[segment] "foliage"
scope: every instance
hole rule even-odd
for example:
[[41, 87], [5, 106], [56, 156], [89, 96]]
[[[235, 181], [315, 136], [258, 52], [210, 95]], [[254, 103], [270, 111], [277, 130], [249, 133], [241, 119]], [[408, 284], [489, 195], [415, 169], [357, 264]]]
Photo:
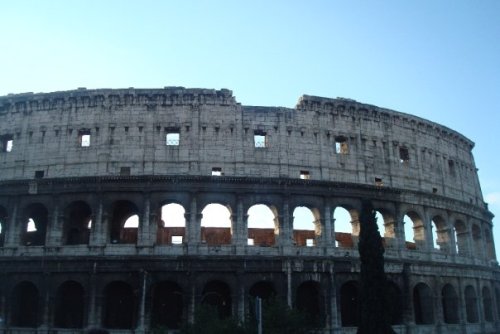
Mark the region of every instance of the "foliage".
[[193, 324], [189, 324], [183, 327], [181, 331], [182, 334], [201, 334], [199, 333], [208, 334], [245, 334], [246, 332], [244, 327], [238, 324], [238, 322], [232, 318], [220, 318], [216, 307], [204, 305], [197, 307]]
[[387, 287], [387, 282], [384, 270], [384, 250], [381, 237], [379, 233], [374, 210], [370, 202], [364, 201], [359, 219], [361, 227], [358, 247], [361, 261], [360, 300], [360, 323], [357, 334], [390, 334], [395, 333], [390, 324], [390, 309], [386, 293]]

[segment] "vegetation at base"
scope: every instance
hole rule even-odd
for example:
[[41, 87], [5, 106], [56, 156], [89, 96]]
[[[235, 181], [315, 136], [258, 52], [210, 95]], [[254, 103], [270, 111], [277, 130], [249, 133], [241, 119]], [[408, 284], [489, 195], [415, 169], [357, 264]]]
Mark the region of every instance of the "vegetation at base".
[[[300, 311], [289, 308], [287, 304], [279, 300], [273, 299], [263, 301], [262, 317], [263, 327], [263, 333], [268, 334], [307, 334], [313, 327], [305, 313]], [[198, 306], [195, 315], [194, 323], [185, 325], [181, 330], [181, 334], [257, 334], [257, 322], [253, 316], [242, 324], [233, 318], [220, 318], [216, 308], [208, 306]]]
[[372, 205], [369, 201], [364, 201], [359, 219], [360, 223], [360, 231], [358, 248], [359, 250], [361, 265], [360, 280], [360, 293], [359, 297], [360, 305], [360, 324], [357, 331], [358, 334], [396, 334], [390, 325], [390, 319], [391, 315], [387, 293], [387, 281], [384, 269], [384, 248], [377, 224], [377, 219]]

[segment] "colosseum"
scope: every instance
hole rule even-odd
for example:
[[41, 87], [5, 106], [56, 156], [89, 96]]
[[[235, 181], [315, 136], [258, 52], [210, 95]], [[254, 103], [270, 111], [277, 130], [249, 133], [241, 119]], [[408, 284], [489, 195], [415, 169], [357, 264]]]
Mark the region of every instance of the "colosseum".
[[483, 200], [472, 152], [473, 142], [452, 129], [415, 116], [346, 99], [302, 95], [295, 108], [247, 106], [238, 103], [230, 90], [194, 89], [167, 87], [160, 89], [83, 89], [43, 94], [26, 93], [0, 97], [0, 333], [83, 333], [87, 328], [102, 327], [113, 333], [147, 333], [160, 326], [175, 334], [182, 324], [193, 320], [195, 309], [204, 304], [216, 306], [220, 315], [243, 320], [251, 313], [254, 299], [274, 296], [313, 318], [317, 333], [355, 333], [358, 320], [358, 284], [360, 265], [357, 247], [359, 228], [358, 215], [363, 199], [373, 202], [385, 249], [385, 268], [389, 281], [390, 317], [397, 333], [500, 333], [500, 276], [492, 234], [492, 216]]

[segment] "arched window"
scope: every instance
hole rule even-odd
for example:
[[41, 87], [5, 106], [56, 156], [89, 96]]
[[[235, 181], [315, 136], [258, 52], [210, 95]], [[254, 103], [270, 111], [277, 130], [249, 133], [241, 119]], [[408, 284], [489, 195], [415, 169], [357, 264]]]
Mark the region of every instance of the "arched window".
[[474, 255], [480, 258], [484, 257], [483, 256], [483, 243], [481, 229], [477, 224], [473, 224], [472, 227], [472, 237], [474, 250]]
[[413, 290], [413, 301], [415, 321], [416, 324], [434, 324], [434, 300], [432, 292], [430, 288], [426, 284], [422, 283], [418, 283]]
[[317, 245], [317, 240], [316, 236], [319, 235], [321, 227], [317, 225], [316, 220], [312, 211], [308, 207], [299, 206], [294, 209], [293, 214], [293, 234], [295, 245], [300, 246], [307, 246], [311, 247]]
[[432, 226], [433, 243], [434, 249], [439, 250], [445, 252], [449, 251], [449, 238], [448, 231], [445, 220], [440, 216], [438, 215], [433, 217], [431, 222]]
[[446, 284], [442, 290], [442, 302], [444, 322], [450, 324], [455, 324], [459, 323], [458, 305], [459, 301], [458, 296], [455, 290], [451, 284]]
[[341, 322], [343, 327], [353, 327], [359, 325], [359, 291], [357, 282], [353, 281], [350, 281], [345, 283], [341, 286], [340, 293]]
[[64, 219], [63, 234], [64, 244], [67, 245], [88, 244], [90, 232], [92, 212], [88, 204], [82, 201], [78, 201], [70, 204], [64, 211]]
[[127, 283], [119, 281], [115, 281], [107, 285], [104, 292], [104, 324], [106, 328], [115, 329], [134, 329], [136, 322], [136, 301], [132, 287]]
[[425, 230], [423, 222], [419, 215], [413, 211], [409, 211], [404, 217], [403, 222], [404, 220], [405, 239], [406, 243], [406, 248], [412, 250], [419, 249], [423, 249], [425, 244]]
[[183, 319], [183, 295], [182, 290], [177, 283], [169, 281], [164, 281], [154, 285], [152, 291], [152, 309], [151, 316], [152, 328], [159, 327], [165, 327], [171, 329], [179, 329]]
[[468, 246], [468, 239], [469, 235], [466, 226], [464, 222], [460, 220], [457, 220], [454, 225], [455, 238], [456, 242], [456, 251], [458, 255], [469, 255]]
[[492, 322], [493, 320], [492, 298], [491, 296], [490, 289], [487, 287], [483, 287], [482, 291], [483, 303], [484, 317], [487, 322]]
[[477, 296], [475, 291], [473, 287], [469, 285], [465, 288], [465, 303], [466, 308], [467, 322], [472, 323], [476, 323], [479, 321], [477, 305]]
[[25, 211], [25, 222], [22, 240], [24, 245], [31, 246], [36, 246], [45, 245], [46, 230], [48, 223], [48, 211], [43, 204], [36, 203], [28, 206]]
[[216, 308], [218, 312], [220, 318], [226, 318], [231, 316], [231, 292], [229, 287], [226, 283], [219, 281], [211, 281], [206, 284], [203, 290], [202, 297], [202, 304], [211, 306]]
[[297, 309], [303, 312], [306, 316], [306, 320], [311, 326], [316, 327], [324, 327], [324, 313], [322, 307], [322, 299], [320, 286], [318, 282], [312, 281], [307, 281], [298, 286], [297, 291], [297, 297], [296, 305]]
[[157, 238], [157, 244], [181, 244], [184, 242], [186, 225], [185, 210], [183, 206], [175, 203], [170, 203], [161, 207], [161, 218], [160, 223], [158, 227]]
[[111, 243], [131, 243], [133, 244], [137, 242], [139, 221], [139, 211], [135, 204], [129, 201], [121, 200], [114, 203], [113, 208], [111, 222], [111, 231], [110, 235], [111, 239]]
[[39, 326], [40, 322], [39, 305], [39, 292], [33, 283], [24, 281], [18, 284], [15, 287], [12, 294], [11, 305], [12, 314], [11, 315], [11, 322], [14, 327], [30, 327], [34, 328]]
[[228, 207], [220, 204], [213, 203], [206, 205], [202, 212], [201, 229], [201, 242], [210, 245], [222, 245], [231, 243], [232, 235], [232, 229], [231, 212]]
[[261, 204], [251, 206], [247, 212], [248, 216], [248, 245], [263, 246], [271, 246], [275, 244], [275, 235], [278, 229], [275, 223], [275, 215], [271, 209], [268, 206]]
[[83, 287], [78, 283], [74, 281], [67, 281], [59, 286], [56, 293], [54, 326], [60, 328], [82, 328], [84, 319], [84, 308], [85, 304]]
[[[352, 237], [353, 234], [357, 236], [359, 233], [359, 225], [357, 212], [353, 210], [349, 211], [342, 207], [336, 207], [334, 211], [333, 220], [334, 224], [335, 236], [335, 243], [337, 247], [348, 248], [352, 248], [354, 244]], [[355, 225], [357, 229], [355, 234], [354, 229]], [[356, 220], [356, 224], [351, 223]], [[353, 218], [352, 213], [355, 217]]]

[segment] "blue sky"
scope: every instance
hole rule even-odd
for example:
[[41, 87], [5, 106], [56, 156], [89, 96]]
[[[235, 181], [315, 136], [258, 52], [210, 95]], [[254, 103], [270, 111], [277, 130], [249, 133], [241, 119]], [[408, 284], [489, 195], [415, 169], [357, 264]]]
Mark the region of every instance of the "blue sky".
[[[101, 0], [97, 1], [14, 1], [0, 0], [0, 95], [25, 92], [45, 92], [74, 89], [78, 87], [97, 88], [151, 87], [176, 86], [231, 89], [241, 104], [293, 107], [301, 94], [348, 98], [416, 115], [445, 125], [464, 134], [476, 143], [474, 153], [484, 194], [494, 215], [500, 217], [500, 154], [498, 137], [500, 121], [500, 1], [493, 0], [469, 1], [455, 0], [427, 1], [333, 1], [124, 1]], [[500, 226], [495, 226], [495, 237], [500, 251]]]

